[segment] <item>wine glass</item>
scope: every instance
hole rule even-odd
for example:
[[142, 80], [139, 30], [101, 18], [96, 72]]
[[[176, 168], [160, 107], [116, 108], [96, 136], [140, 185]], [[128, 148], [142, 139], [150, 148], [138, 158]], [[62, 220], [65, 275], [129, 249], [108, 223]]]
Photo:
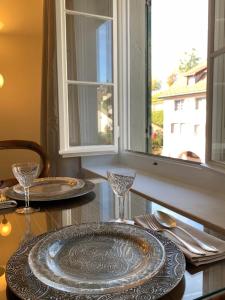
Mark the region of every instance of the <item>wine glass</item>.
[[24, 163], [16, 163], [12, 165], [12, 170], [14, 175], [18, 181], [21, 186], [23, 187], [25, 196], [25, 207], [16, 209], [16, 212], [22, 214], [35, 212], [40, 210], [37, 208], [33, 208], [29, 206], [29, 189], [32, 184], [34, 179], [38, 176], [39, 168], [39, 164], [34, 162], [26, 162]]
[[115, 168], [117, 169], [108, 170], [107, 173], [107, 177], [111, 187], [115, 195], [118, 197], [119, 201], [119, 218], [114, 221], [117, 222], [130, 224], [134, 224], [133, 220], [129, 220], [125, 219], [124, 212], [124, 208], [128, 193], [133, 184], [136, 174], [133, 170], [129, 169]]

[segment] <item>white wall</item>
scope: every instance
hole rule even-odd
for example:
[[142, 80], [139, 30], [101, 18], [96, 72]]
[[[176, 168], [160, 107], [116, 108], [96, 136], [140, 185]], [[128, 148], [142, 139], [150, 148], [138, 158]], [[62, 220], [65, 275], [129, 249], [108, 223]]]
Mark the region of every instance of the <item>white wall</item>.
[[[204, 100], [200, 109], [196, 110], [195, 107], [195, 96], [188, 96], [184, 101], [183, 110], [179, 111], [174, 111], [174, 99], [166, 99], [164, 102], [164, 114], [163, 151], [162, 155], [175, 158], [180, 158], [181, 153], [188, 151], [194, 152], [199, 157], [203, 163], [205, 159], [205, 133], [206, 111], [206, 101]], [[171, 123], [185, 124], [185, 132], [179, 133], [171, 133]], [[198, 135], [194, 135], [194, 125], [199, 123], [200, 127], [200, 131]], [[198, 95], [198, 97], [204, 97], [204, 95]]]
[[[4, 86], [0, 90], [0, 105], [1, 109], [0, 126], [0, 140], [11, 139], [22, 139], [40, 142], [40, 113], [41, 91], [41, 73], [42, 51], [42, 18], [35, 18], [36, 15], [42, 16], [42, 0], [35, 0], [31, 1], [32, 5], [36, 2], [35, 9], [29, 9], [29, 3], [23, 0], [14, 0], [12, 1], [4, 1], [0, 4], [1, 16], [4, 20], [4, 27], [0, 32], [0, 71], [3, 75], [5, 80]], [[10, 156], [7, 151], [1, 151], [0, 160], [0, 178], [11, 176], [11, 163], [20, 160], [29, 160], [34, 158], [27, 153], [22, 153], [14, 152]], [[19, 21], [22, 13], [24, 19], [28, 18], [32, 22], [26, 24], [27, 28], [16, 30], [17, 22], [15, 21], [14, 27], [10, 27], [11, 31], [8, 30], [8, 19], [3, 16], [12, 17], [14, 9], [10, 11], [10, 2], [12, 6], [17, 6], [17, 12]], [[26, 12], [23, 8], [23, 3], [28, 5]], [[9, 6], [7, 10], [3, 3], [7, 3]], [[34, 23], [34, 18], [39, 24]], [[1, 5], [4, 6], [1, 11]], [[32, 32], [32, 25], [34, 29]]]

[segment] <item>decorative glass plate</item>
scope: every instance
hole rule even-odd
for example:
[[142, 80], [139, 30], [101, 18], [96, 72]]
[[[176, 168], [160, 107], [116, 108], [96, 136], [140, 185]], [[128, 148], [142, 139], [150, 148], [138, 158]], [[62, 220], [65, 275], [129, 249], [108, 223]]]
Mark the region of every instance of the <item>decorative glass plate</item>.
[[158, 299], [167, 294], [177, 286], [175, 293], [181, 300], [184, 290], [184, 280], [182, 281], [186, 265], [184, 256], [180, 249], [170, 240], [156, 232], [148, 230], [155, 237], [164, 245], [166, 256], [166, 261], [159, 273], [144, 284], [128, 290], [115, 292], [102, 295], [93, 294], [93, 295], [83, 295], [61, 291], [62, 290], [55, 289], [43, 283], [36, 278], [30, 269], [28, 262], [28, 256], [30, 251], [35, 244], [50, 233], [46, 233], [38, 236], [21, 245], [10, 258], [6, 267], [6, 281], [11, 291], [21, 299], [26, 300], [48, 299], [55, 300], [63, 299], [72, 300], [123, 300], [134, 300], [141, 299], [145, 300], [149, 299], [154, 300]]
[[83, 224], [79, 226], [72, 226], [50, 234], [45, 238], [37, 243], [30, 252], [28, 260], [31, 269], [35, 276], [42, 282], [50, 286], [63, 291], [81, 294], [102, 294], [121, 290], [125, 290], [142, 284], [157, 274], [162, 267], [165, 261], [165, 253], [163, 245], [153, 236], [141, 228], [125, 224], [117, 223], [94, 223], [90, 224]]
[[[77, 187], [71, 186], [70, 189], [68, 185], [69, 190], [66, 192], [61, 192], [60, 187], [61, 183], [56, 183], [60, 186], [58, 186], [57, 190], [59, 191], [59, 194], [55, 192], [50, 193], [50, 194], [46, 193], [46, 195], [40, 194], [42, 195], [30, 193], [30, 201], [35, 202], [51, 201], [68, 199], [76, 197], [81, 196], [90, 192], [94, 189], [95, 185], [95, 184], [89, 181], [84, 181], [82, 180], [83, 187]], [[11, 187], [6, 190], [5, 194], [8, 198], [17, 200], [22, 201], [24, 201], [24, 194], [20, 192], [16, 192], [13, 187]], [[50, 188], [48, 189], [53, 189], [54, 183], [49, 184]], [[64, 186], [66, 185], [65, 181], [62, 185]], [[43, 191], [43, 187], [41, 184], [40, 186]], [[81, 186], [79, 182], [78, 185]], [[37, 187], [39, 190], [39, 185]]]
[[[31, 195], [43, 197], [54, 196], [64, 194], [73, 191], [74, 189], [78, 189], [82, 188], [85, 184], [83, 180], [75, 178], [63, 177], [50, 177], [46, 178], [41, 178], [35, 179], [32, 185], [29, 190], [30, 194]], [[22, 186], [19, 185], [21, 184], [16, 184], [18, 185], [13, 186], [13, 190], [17, 193], [20, 194], [24, 194], [24, 190]]]

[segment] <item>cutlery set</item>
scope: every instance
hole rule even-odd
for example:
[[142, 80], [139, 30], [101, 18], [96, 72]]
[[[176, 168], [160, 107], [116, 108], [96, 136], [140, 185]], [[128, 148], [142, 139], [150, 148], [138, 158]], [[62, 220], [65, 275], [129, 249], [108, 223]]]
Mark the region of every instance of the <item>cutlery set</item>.
[[[200, 256], [204, 256], [210, 253], [217, 253], [218, 249], [217, 248], [202, 241], [191, 234], [183, 228], [179, 226], [177, 226], [176, 221], [176, 220], [169, 215], [164, 212], [160, 211], [156, 211], [153, 216], [147, 215], [144, 216], [146, 223], [150, 229], [151, 229], [158, 232], [165, 232], [169, 234], [175, 238], [181, 245], [191, 252]], [[190, 238], [192, 239], [193, 243], [194, 244], [189, 243], [172, 231], [173, 227], [178, 229], [184, 233]]]

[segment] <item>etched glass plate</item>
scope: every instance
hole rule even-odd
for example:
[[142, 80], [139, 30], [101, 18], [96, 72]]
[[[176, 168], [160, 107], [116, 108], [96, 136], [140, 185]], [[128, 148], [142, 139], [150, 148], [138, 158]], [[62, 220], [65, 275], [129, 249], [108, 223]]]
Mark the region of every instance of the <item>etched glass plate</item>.
[[164, 248], [159, 240], [142, 228], [125, 224], [117, 223], [94, 223], [68, 227], [57, 232], [51, 233], [46, 237], [35, 245], [30, 252], [28, 259], [29, 265], [35, 276], [42, 282], [52, 287], [63, 291], [81, 294], [102, 294], [110, 292], [126, 290], [144, 283], [158, 273], [163, 266], [165, 261], [165, 253]]
[[[75, 189], [79, 189], [83, 187], [85, 183], [84, 182], [83, 180], [74, 178], [64, 177], [49, 177], [45, 178], [41, 178], [35, 179], [32, 185], [29, 190], [31, 196], [34, 195], [42, 197], [48, 196], [52, 196], [61, 195], [70, 192]], [[18, 193], [19, 194], [24, 194], [24, 189], [18, 184], [14, 186], [13, 187], [14, 192]]]
[[30, 299], [30, 300], [45, 299], [57, 300], [61, 299], [74, 300], [116, 300], [120, 299], [127, 300], [148, 299], [155, 300], [160, 298], [176, 288], [175, 294], [180, 300], [184, 292], [185, 284], [185, 280], [183, 276], [185, 272], [186, 264], [184, 255], [178, 247], [170, 240], [158, 233], [151, 230], [148, 230], [151, 234], [161, 241], [164, 246], [166, 255], [165, 263], [158, 274], [149, 280], [144, 284], [128, 290], [109, 293], [102, 295], [95, 294], [91, 295], [83, 295], [72, 293], [62, 291], [49, 286], [37, 279], [31, 271], [28, 262], [28, 256], [30, 251], [35, 244], [50, 233], [46, 233], [38, 236], [21, 245], [10, 258], [6, 267], [6, 278], [7, 284], [11, 291], [21, 299], [25, 300]]
[[[82, 180], [84, 183], [83, 187], [77, 188], [71, 188], [68, 192], [48, 194], [44, 195], [36, 194], [30, 194], [30, 201], [33, 202], [57, 201], [74, 198], [77, 197], [84, 195], [94, 190], [95, 184], [89, 181], [84, 181]], [[24, 194], [15, 192], [13, 187], [11, 187], [6, 190], [5, 195], [7, 198], [14, 199], [18, 201], [24, 201]]]

